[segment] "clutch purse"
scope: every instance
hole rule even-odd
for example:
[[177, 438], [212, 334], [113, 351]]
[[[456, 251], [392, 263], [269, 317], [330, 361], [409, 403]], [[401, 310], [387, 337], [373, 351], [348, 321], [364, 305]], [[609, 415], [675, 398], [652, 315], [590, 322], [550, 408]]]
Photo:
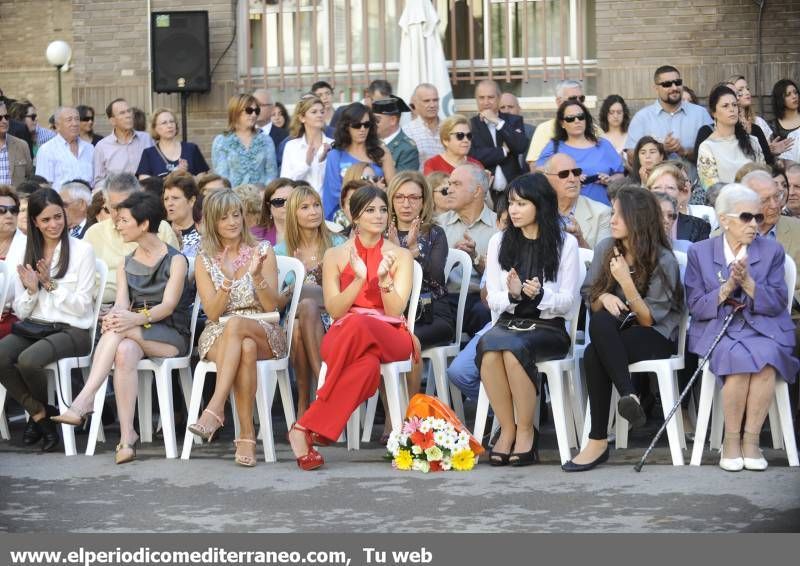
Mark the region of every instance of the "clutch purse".
[[53, 334], [64, 331], [65, 329], [70, 328], [68, 324], [62, 323], [39, 321], [35, 319], [24, 319], [13, 323], [11, 329], [11, 333], [27, 339], [39, 341]]

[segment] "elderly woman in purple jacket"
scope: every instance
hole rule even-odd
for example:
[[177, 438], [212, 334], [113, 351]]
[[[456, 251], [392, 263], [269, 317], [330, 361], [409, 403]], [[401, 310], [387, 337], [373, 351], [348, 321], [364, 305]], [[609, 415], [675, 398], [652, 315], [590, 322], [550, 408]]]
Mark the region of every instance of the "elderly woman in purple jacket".
[[758, 223], [762, 222], [761, 203], [757, 194], [743, 185], [730, 184], [721, 189], [715, 208], [724, 234], [695, 244], [689, 249], [685, 280], [685, 287], [692, 320], [688, 335], [688, 350], [703, 356], [721, 329], [723, 318], [733, 310], [732, 302], [744, 303], [744, 308], [734, 318], [709, 360], [711, 371], [721, 380], [725, 431], [720, 467], [727, 471], [764, 470], [768, 466], [759, 448], [759, 435], [774, 395], [775, 379], [780, 378], [792, 384], [799, 369], [800, 362], [792, 355], [795, 343], [794, 327], [787, 309], [788, 293], [784, 278], [785, 252], [778, 242], [758, 235]]

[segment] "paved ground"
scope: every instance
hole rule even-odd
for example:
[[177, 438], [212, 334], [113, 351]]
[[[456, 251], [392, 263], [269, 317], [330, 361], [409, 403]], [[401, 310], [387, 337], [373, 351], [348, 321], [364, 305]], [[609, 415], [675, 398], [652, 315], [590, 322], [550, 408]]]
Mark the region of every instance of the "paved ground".
[[[586, 474], [566, 474], [560, 471], [553, 429], [544, 427], [542, 463], [534, 467], [494, 469], [483, 462], [470, 473], [421, 474], [395, 471], [382, 459], [383, 451], [375, 442], [356, 453], [339, 446], [321, 449], [327, 465], [314, 473], [299, 472], [281, 432], [277, 434], [278, 463], [247, 469], [233, 465], [232, 429], [217, 442], [194, 450], [192, 461], [165, 460], [160, 442], [143, 447], [138, 462], [115, 467], [112, 449], [119, 436], [112, 427], [107, 444], [98, 446], [97, 456], [66, 458], [62, 453], [42, 454], [21, 445], [21, 423], [12, 424], [12, 442], [0, 441], [0, 531], [9, 532], [294, 532], [702, 532], [800, 532], [800, 470], [787, 468], [783, 451], [765, 451], [771, 467], [764, 473], [725, 473], [716, 466], [717, 455], [707, 452], [703, 467], [671, 467], [665, 445], [656, 449], [648, 466], [638, 475], [632, 468], [658, 425], [654, 423], [630, 437], [631, 449], [612, 452], [611, 463]], [[78, 448], [85, 446], [86, 436], [78, 436]]]

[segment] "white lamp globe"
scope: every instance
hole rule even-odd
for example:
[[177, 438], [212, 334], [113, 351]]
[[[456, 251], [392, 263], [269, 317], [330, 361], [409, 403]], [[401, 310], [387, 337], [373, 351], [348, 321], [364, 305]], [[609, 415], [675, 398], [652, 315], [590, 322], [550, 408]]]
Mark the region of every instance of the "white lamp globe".
[[56, 40], [49, 44], [46, 50], [46, 57], [48, 62], [53, 66], [60, 67], [66, 64], [69, 60], [71, 56], [71, 48], [67, 42], [60, 40]]

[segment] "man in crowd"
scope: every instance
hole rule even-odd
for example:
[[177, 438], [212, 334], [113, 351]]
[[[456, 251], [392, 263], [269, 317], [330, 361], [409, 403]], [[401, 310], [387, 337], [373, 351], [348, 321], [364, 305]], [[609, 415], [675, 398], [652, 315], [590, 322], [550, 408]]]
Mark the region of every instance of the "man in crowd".
[[428, 83], [422, 83], [415, 88], [411, 100], [411, 107], [417, 116], [403, 127], [405, 134], [415, 142], [419, 152], [420, 167], [429, 159], [444, 152], [444, 148], [440, 140], [439, 131], [440, 124], [439, 115], [439, 96], [437, 88], [433, 85]]
[[62, 184], [59, 193], [63, 202], [67, 217], [67, 224], [71, 236], [82, 240], [88, 228], [87, 223], [87, 212], [92, 200], [92, 193], [88, 183], [78, 179], [68, 181]]
[[[382, 79], [376, 79], [371, 82], [364, 92], [365, 95], [361, 102], [371, 109], [373, 103], [378, 100], [386, 99], [392, 96], [393, 92], [391, 84], [387, 81]], [[343, 105], [336, 109], [336, 110], [330, 123], [331, 127], [335, 128], [342, 113], [347, 105]]]
[[[132, 173], [110, 173], [106, 179], [105, 192], [105, 202], [110, 214], [110, 217], [91, 226], [86, 232], [84, 238], [94, 249], [96, 257], [104, 261], [108, 267], [108, 278], [103, 297], [103, 304], [110, 304], [115, 301], [116, 293], [116, 276], [118, 266], [123, 262], [125, 257], [136, 249], [137, 243], [125, 243], [116, 228], [117, 208], [123, 202], [134, 192], [142, 190], [141, 185]], [[162, 220], [159, 227], [158, 236], [162, 241], [176, 249], [181, 249], [174, 231], [167, 222]]]
[[800, 163], [793, 163], [787, 167], [786, 172], [788, 183], [788, 193], [785, 210], [791, 215], [796, 218], [800, 217]]
[[[539, 124], [534, 131], [533, 136], [528, 149], [526, 160], [533, 168], [547, 144], [552, 138], [555, 132], [555, 117]], [[564, 80], [557, 84], [555, 90], [555, 98], [556, 108], [560, 107], [562, 103], [568, 100], [576, 100], [584, 104], [585, 98], [581, 83], [573, 80]], [[602, 132], [595, 124], [595, 133], [598, 137]]]
[[36, 174], [46, 179], [57, 192], [65, 182], [73, 179], [81, 179], [89, 183], [93, 182], [94, 145], [80, 138], [80, 122], [78, 110], [71, 107], [58, 107], [55, 112], [55, 122], [57, 134], [54, 138], [44, 144], [37, 153], [36, 166]]
[[[800, 219], [780, 215], [785, 198], [770, 174], [764, 171], [755, 170], [749, 173], [742, 179], [742, 183], [757, 193], [761, 199], [764, 220], [759, 227], [760, 234], [765, 237], [777, 240], [783, 247], [787, 254], [794, 259], [796, 265], [800, 265]], [[800, 277], [795, 288], [795, 299], [800, 301]]]
[[388, 148], [392, 156], [397, 171], [408, 170], [419, 170], [420, 166], [419, 153], [415, 144], [400, 128], [400, 117], [403, 112], [411, 112], [408, 106], [400, 97], [392, 96], [388, 98], [374, 101], [372, 107], [376, 122], [377, 134]]
[[630, 124], [625, 146], [630, 160], [632, 151], [643, 136], [651, 136], [663, 143], [671, 159], [681, 158], [691, 161], [698, 130], [704, 125], [713, 125], [713, 120], [705, 108], [682, 100], [682, 88], [683, 82], [679, 71], [673, 66], [665, 65], [658, 68], [654, 74], [654, 88], [658, 99], [652, 104], [643, 108], [635, 114]]
[[106, 109], [106, 114], [113, 128], [110, 134], [97, 143], [94, 154], [94, 184], [106, 177], [111, 173], [136, 173], [144, 149], [153, 146], [153, 140], [147, 132], [133, 130], [133, 113], [127, 101], [121, 98], [111, 100]]
[[9, 134], [10, 118], [5, 102], [0, 99], [0, 184], [16, 186], [32, 175], [32, 162], [29, 147], [25, 141]]
[[257, 117], [256, 126], [271, 138], [274, 144], [275, 148], [278, 148], [281, 142], [288, 137], [288, 132], [286, 129], [277, 127], [272, 124], [271, 118], [274, 107], [270, 91], [266, 89], [261, 88], [256, 90], [251, 94], [258, 102], [260, 112]]
[[[521, 106], [516, 96], [511, 93], [503, 93], [500, 98], [499, 108], [500, 112], [517, 116], [523, 117]], [[523, 118], [523, 125], [526, 139], [529, 147], [535, 131], [535, 127], [525, 122]], [[519, 156], [520, 166], [523, 172], [526, 172], [530, 169], [526, 162], [527, 148], [525, 153]]]
[[611, 208], [594, 200], [580, 195], [580, 173], [574, 160], [571, 156], [557, 152], [546, 162], [543, 171], [557, 195], [559, 211], [566, 231], [572, 234], [578, 240], [579, 247], [593, 250], [598, 242], [610, 236], [610, 226]]
[[492, 201], [495, 202], [497, 198], [511, 181], [522, 173], [519, 156], [524, 155], [528, 145], [521, 117], [499, 112], [500, 91], [496, 81], [484, 80], [478, 83], [475, 92], [478, 114], [470, 118], [470, 127], [473, 137], [469, 155], [480, 162], [494, 176], [491, 188]]
[[[490, 181], [484, 170], [472, 163], [457, 166], [450, 175], [447, 199], [448, 211], [438, 217], [437, 222], [445, 231], [449, 247], [465, 251], [472, 259], [473, 267], [464, 315], [464, 331], [471, 335], [483, 327], [491, 318], [489, 310], [480, 300], [480, 280], [485, 268], [489, 240], [496, 231], [496, 215], [485, 204], [485, 196]], [[454, 270], [448, 282], [449, 297], [455, 313], [461, 281], [460, 270]]]

